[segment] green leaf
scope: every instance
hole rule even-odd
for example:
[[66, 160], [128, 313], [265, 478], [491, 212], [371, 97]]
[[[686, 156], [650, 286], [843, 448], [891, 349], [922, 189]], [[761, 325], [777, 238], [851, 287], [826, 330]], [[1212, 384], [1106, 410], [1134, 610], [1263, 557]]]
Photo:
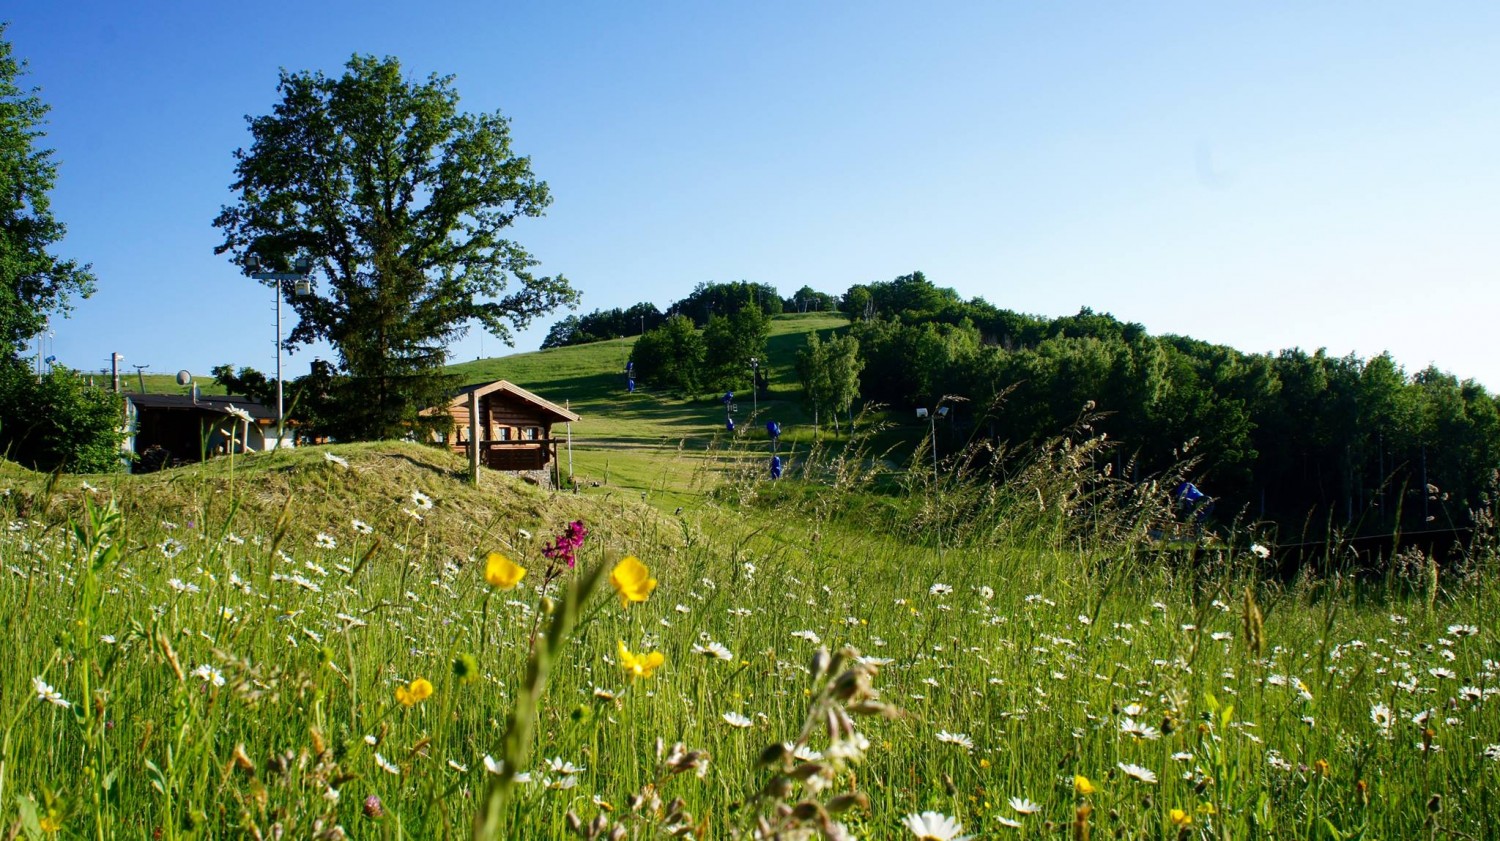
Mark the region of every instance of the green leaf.
[[17, 796], [21, 825], [30, 841], [39, 841], [43, 836], [37, 809], [37, 805], [29, 796]]

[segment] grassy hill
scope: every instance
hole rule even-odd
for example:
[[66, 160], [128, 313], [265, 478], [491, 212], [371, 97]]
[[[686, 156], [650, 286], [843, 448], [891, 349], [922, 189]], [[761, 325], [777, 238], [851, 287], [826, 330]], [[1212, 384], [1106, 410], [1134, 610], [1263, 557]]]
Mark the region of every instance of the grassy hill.
[[[715, 394], [688, 401], [653, 392], [643, 382], [634, 394], [626, 392], [624, 370], [635, 339], [626, 338], [457, 364], [450, 367], [467, 383], [505, 378], [559, 404], [565, 404], [584, 418], [573, 426], [574, 475], [587, 486], [592, 483], [647, 494], [663, 507], [695, 504], [698, 496], [690, 491], [699, 484], [706, 459], [738, 444], [725, 430], [724, 408]], [[734, 415], [742, 436], [738, 443], [764, 439], [763, 423], [770, 418], [779, 421], [784, 428], [783, 443], [791, 447], [803, 446], [812, 439], [811, 418], [802, 406], [795, 366], [796, 355], [811, 331], [831, 331], [845, 327], [848, 320], [834, 314], [783, 314], [772, 319], [767, 351], [768, 397], [758, 402], [758, 416], [751, 419], [753, 402], [742, 395]]]
[[[1294, 583], [1262, 579], [1259, 552], [1241, 535], [1203, 551], [1143, 552], [1139, 530], [1098, 528], [1116, 520], [1077, 453], [1010, 475], [1003, 486], [875, 500], [835, 481], [751, 481], [735, 473], [718, 403], [622, 392], [626, 340], [468, 363], [457, 368], [470, 381], [505, 377], [582, 412], [573, 450], [579, 472], [610, 479], [579, 494], [550, 492], [498, 474], [467, 485], [461, 457], [419, 444], [371, 443], [264, 453], [143, 476], [45, 476], [0, 463], [0, 617], [11, 643], [1, 666], [0, 822], [24, 838], [468, 838], [477, 805], [497, 797], [497, 838], [577, 839], [567, 815], [636, 837], [725, 837], [761, 818], [786, 837], [910, 838], [903, 816], [940, 811], [978, 837], [1321, 838], [1500, 837], [1492, 808], [1500, 749], [1494, 556], [1477, 556], [1450, 570], [1413, 557], [1381, 583], [1357, 582], [1328, 567]], [[761, 405], [805, 442], [789, 364], [805, 330], [839, 327], [837, 319], [796, 316], [775, 321], [772, 398]], [[574, 569], [548, 558], [547, 544], [575, 518], [589, 529]], [[708, 471], [739, 494], [699, 494]], [[535, 726], [530, 738], [507, 741], [512, 715]], [[609, 576], [631, 554], [650, 571]], [[945, 542], [926, 527], [946, 507]]]
[[[396, 441], [293, 449], [225, 458], [145, 475], [48, 476], [0, 461], [0, 478], [8, 504], [23, 516], [57, 525], [77, 516], [86, 501], [116, 500], [127, 518], [147, 530], [156, 530], [163, 521], [178, 524], [207, 540], [267, 527], [285, 516], [284, 538], [293, 543], [311, 543], [319, 532], [359, 540], [350, 524], [356, 520], [381, 527], [384, 534], [420, 534], [424, 544], [447, 547], [446, 551], [473, 553], [494, 543], [509, 544], [518, 528], [545, 535], [574, 519], [613, 523], [627, 510], [634, 538], [641, 537], [640, 523], [651, 523], [648, 533], [680, 537], [680, 529], [628, 494], [557, 495], [501, 475], [485, 472], [478, 487], [469, 483], [463, 457], [441, 449]], [[421, 508], [412, 502], [416, 493], [432, 501], [432, 508]]]

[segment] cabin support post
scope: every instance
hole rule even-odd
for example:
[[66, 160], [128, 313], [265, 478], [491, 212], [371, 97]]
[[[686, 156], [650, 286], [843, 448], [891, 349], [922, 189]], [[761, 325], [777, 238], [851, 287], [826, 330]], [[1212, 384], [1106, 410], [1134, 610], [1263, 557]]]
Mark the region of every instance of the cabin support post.
[[470, 480], [476, 487], [479, 483], [480, 451], [480, 438], [479, 395], [476, 391], [469, 394], [469, 440], [468, 445]]

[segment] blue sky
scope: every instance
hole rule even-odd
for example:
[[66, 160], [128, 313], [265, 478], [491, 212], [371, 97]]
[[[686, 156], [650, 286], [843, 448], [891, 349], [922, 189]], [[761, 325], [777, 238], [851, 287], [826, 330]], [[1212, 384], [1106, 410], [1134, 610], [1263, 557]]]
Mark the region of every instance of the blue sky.
[[[755, 280], [789, 293], [805, 283], [830, 292], [919, 270], [936, 282], [1007, 308], [1055, 317], [1088, 306], [1163, 333], [1181, 333], [1255, 352], [1293, 346], [1369, 356], [1388, 349], [1410, 373], [1431, 364], [1500, 389], [1500, 359], [1488, 341], [1500, 302], [1500, 85], [1500, 5], [1383, 3], [574, 3], [116, 3], [11, 1], [0, 18], [52, 110], [47, 139], [61, 167], [53, 208], [70, 230], [59, 252], [95, 265], [100, 291], [57, 325], [47, 351], [72, 368], [99, 370], [115, 350], [152, 371], [206, 371], [219, 362], [275, 368], [271, 295], [216, 256], [212, 217], [231, 199], [232, 151], [249, 143], [243, 118], [270, 110], [279, 68], [337, 73], [353, 52], [397, 56], [411, 75], [453, 74], [467, 110], [505, 112], [515, 143], [554, 192], [548, 216], [517, 226], [514, 237], [583, 292], [583, 311], [649, 300], [663, 307], [701, 281]], [[457, 360], [505, 353], [499, 341], [473, 332], [451, 348]], [[535, 349], [554, 317], [517, 336], [517, 350]], [[322, 347], [287, 357], [288, 376], [301, 373]]]

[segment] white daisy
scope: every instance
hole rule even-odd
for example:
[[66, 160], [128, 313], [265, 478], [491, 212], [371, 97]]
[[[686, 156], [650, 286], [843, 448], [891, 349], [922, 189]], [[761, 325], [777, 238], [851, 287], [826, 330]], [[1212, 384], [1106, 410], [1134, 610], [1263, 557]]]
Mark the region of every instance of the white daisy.
[[736, 712], [727, 712], [722, 715], [722, 719], [731, 726], [737, 728], [749, 728], [753, 725], [751, 719]]
[[222, 672], [213, 666], [206, 664], [201, 664], [190, 673], [199, 678], [208, 684], [218, 687], [223, 686], [226, 682]]
[[728, 661], [733, 659], [733, 654], [729, 649], [720, 643], [714, 641], [710, 641], [706, 644], [695, 644], [692, 648], [693, 653], [702, 655], [710, 658]]
[[919, 841], [968, 841], [973, 835], [960, 835], [963, 827], [956, 820], [941, 813], [930, 811], [926, 811], [919, 814], [908, 814], [904, 819], [904, 824]]
[[200, 588], [196, 585], [189, 582], [184, 582], [180, 579], [176, 578], [170, 578], [167, 582], [171, 588], [180, 593], [196, 593], [200, 592]]
[[950, 733], [944, 730], [939, 730], [936, 735], [937, 740], [944, 743], [953, 744], [960, 746], [967, 750], [972, 750], [974, 746], [972, 739], [968, 735], [961, 733]]
[[39, 701], [44, 701], [63, 708], [71, 708], [71, 703], [64, 699], [58, 691], [44, 681], [41, 677], [37, 676], [32, 681], [34, 690]]
[[1155, 728], [1130, 718], [1125, 718], [1119, 724], [1121, 734], [1129, 735], [1138, 740], [1155, 740], [1160, 738], [1160, 732]]
[[1041, 811], [1041, 806], [1025, 797], [1011, 797], [1009, 800], [1009, 807], [1021, 815], [1031, 815]]
[[1154, 784], [1158, 782], [1158, 779], [1154, 772], [1141, 766], [1125, 763], [1117, 763], [1117, 765], [1123, 773], [1141, 782], [1149, 784]]

